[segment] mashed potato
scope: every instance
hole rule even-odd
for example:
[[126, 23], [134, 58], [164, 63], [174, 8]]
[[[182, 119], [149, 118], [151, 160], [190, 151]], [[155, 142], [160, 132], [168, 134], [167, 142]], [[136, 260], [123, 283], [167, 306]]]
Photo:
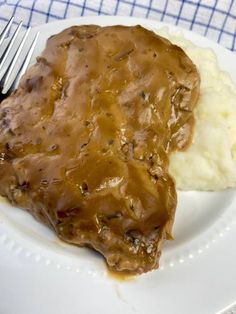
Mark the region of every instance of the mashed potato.
[[178, 34], [174, 35], [170, 35], [166, 29], [158, 31], [158, 34], [170, 39], [174, 43], [182, 47], [195, 64], [200, 72], [201, 80], [200, 98], [195, 113], [195, 117], [196, 123], [193, 136], [193, 143], [186, 151], [174, 153], [170, 156], [170, 172], [175, 179], [178, 189], [185, 190], [219, 190], [235, 186], [236, 184], [236, 95], [235, 88], [229, 76], [219, 68], [216, 57], [211, 49], [199, 48]]

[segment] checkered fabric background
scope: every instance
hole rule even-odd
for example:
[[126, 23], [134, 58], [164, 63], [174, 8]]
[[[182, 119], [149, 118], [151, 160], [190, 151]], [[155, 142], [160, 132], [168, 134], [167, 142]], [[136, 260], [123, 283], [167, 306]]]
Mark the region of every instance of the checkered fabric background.
[[162, 21], [192, 30], [213, 40], [223, 45], [233, 51], [236, 51], [236, 0], [66, 0], [8, 0], [4, 1], [0, 0], [0, 30], [3, 28], [7, 20], [14, 14], [15, 20], [12, 30], [20, 20], [23, 20], [24, 27], [34, 26], [55, 20], [88, 15], [116, 15], [142, 17]]

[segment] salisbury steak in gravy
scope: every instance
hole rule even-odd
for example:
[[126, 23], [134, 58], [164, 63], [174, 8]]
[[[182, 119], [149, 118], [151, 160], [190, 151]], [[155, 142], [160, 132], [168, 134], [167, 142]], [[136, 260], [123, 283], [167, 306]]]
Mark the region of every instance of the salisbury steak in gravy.
[[88, 25], [71, 27], [49, 39], [46, 48], [33, 67], [24, 75], [16, 92], [1, 103], [0, 112], [0, 193], [16, 205], [26, 209], [34, 215], [37, 219], [51, 227], [62, 240], [77, 245], [91, 247], [103, 254], [110, 268], [117, 271], [126, 271], [134, 273], [142, 273], [158, 267], [162, 240], [171, 238], [171, 232], [176, 206], [176, 196], [175, 185], [168, 172], [168, 155], [171, 151], [183, 149], [190, 144], [194, 122], [193, 113], [199, 94], [199, 76], [195, 66], [181, 48], [172, 44], [167, 40], [139, 26], [131, 27], [118, 26], [104, 27]]

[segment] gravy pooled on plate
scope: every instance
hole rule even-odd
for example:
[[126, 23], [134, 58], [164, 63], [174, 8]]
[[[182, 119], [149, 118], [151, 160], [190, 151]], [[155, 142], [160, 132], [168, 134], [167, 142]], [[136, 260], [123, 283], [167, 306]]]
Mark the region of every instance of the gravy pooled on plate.
[[39, 220], [51, 227], [62, 240], [74, 244], [91, 247], [103, 254], [109, 267], [114, 270], [135, 273], [142, 273], [158, 267], [162, 240], [171, 238], [171, 232], [176, 206], [176, 192], [173, 180], [168, 173], [168, 154], [174, 150], [182, 150], [190, 144], [194, 122], [193, 111], [198, 99], [200, 79], [195, 66], [181, 48], [172, 44], [167, 40], [140, 26], [129, 27], [121, 26], [102, 27], [91, 25], [85, 26], [73, 26], [50, 38], [45, 49], [35, 65], [29, 69], [21, 80], [18, 90], [12, 95], [2, 102], [0, 109], [0, 194], [6, 197], [14, 204], [28, 210]]

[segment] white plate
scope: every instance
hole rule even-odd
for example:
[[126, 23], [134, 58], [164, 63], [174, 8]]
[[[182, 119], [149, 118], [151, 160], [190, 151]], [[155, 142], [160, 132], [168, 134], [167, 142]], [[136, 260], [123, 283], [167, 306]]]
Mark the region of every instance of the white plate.
[[[179, 198], [174, 231], [175, 241], [165, 243], [162, 256], [160, 269], [127, 281], [117, 281], [108, 274], [103, 260], [100, 255], [85, 249], [67, 245], [59, 241], [51, 231], [38, 223], [27, 213], [19, 209], [12, 207], [5, 202], [0, 202], [0, 314], [22, 313], [27, 314], [93, 313], [116, 314], [120, 313], [177, 314], [192, 314], [217, 313], [236, 299], [236, 227], [235, 223], [236, 213], [236, 195], [235, 190], [228, 190], [223, 192], [215, 193], [191, 192], [179, 193]], [[87, 17], [60, 21], [35, 28], [34, 32], [40, 30], [39, 42], [36, 48], [35, 55], [39, 54], [42, 50], [48, 37], [74, 24], [95, 24], [104, 25], [121, 24], [130, 25], [141, 24], [148, 28], [157, 29], [166, 24], [153, 21], [134, 18], [103, 16], [101, 17]], [[236, 84], [236, 57], [230, 52], [216, 44], [196, 34], [183, 30], [185, 37], [191, 40], [197, 45], [214, 49], [222, 68], [230, 73]], [[180, 29], [169, 25], [171, 31]]]

